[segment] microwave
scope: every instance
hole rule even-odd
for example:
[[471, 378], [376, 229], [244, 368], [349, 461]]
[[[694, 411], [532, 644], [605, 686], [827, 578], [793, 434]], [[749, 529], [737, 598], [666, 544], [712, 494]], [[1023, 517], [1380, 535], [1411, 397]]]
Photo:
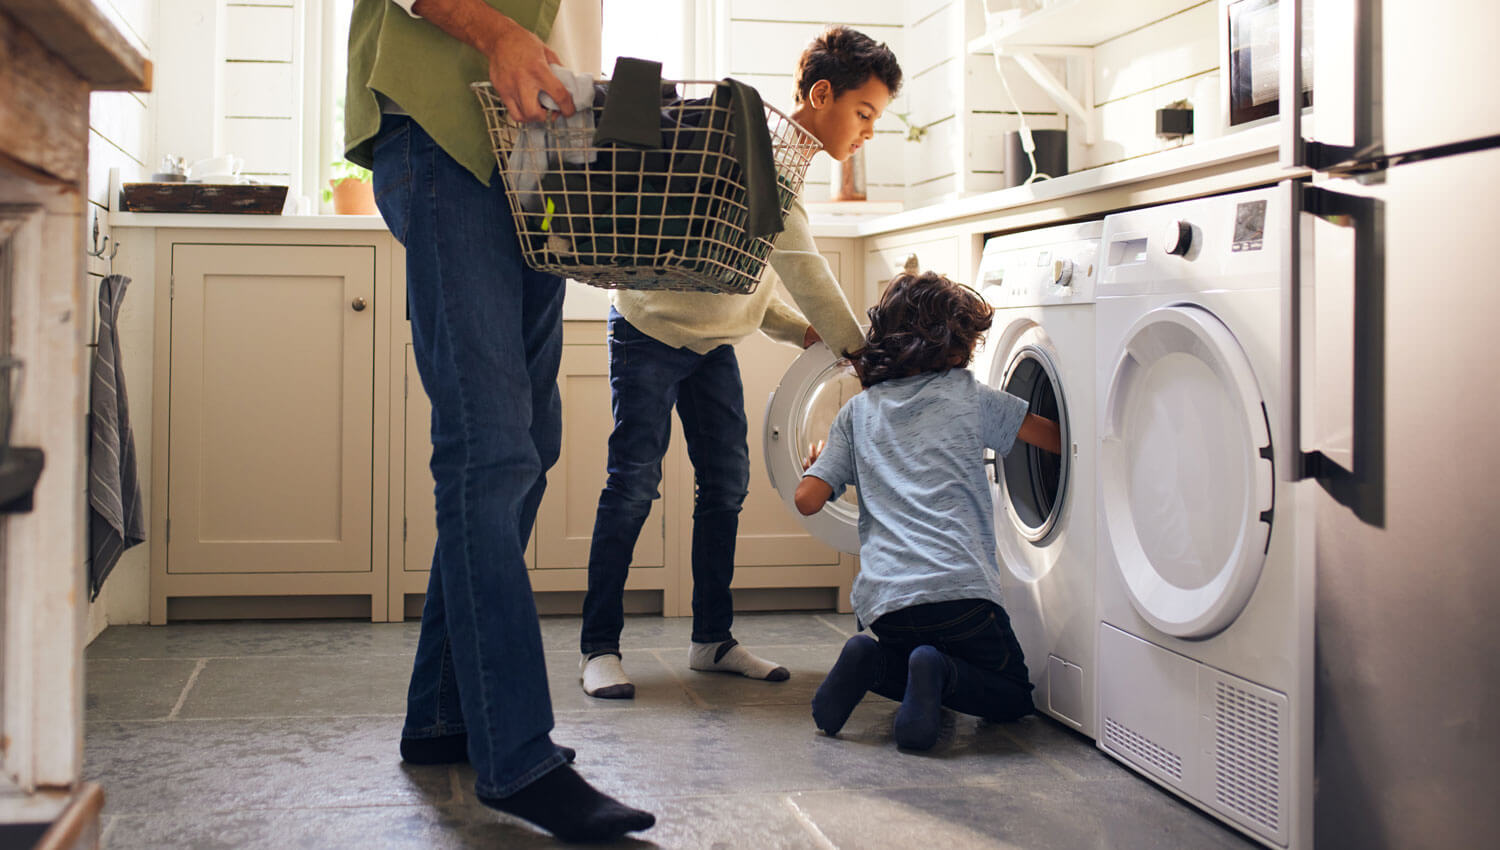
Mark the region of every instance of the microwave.
[[[1277, 0], [1220, 0], [1220, 40], [1222, 48], [1221, 93], [1226, 126], [1233, 127], [1275, 115], [1279, 112], [1280, 72], [1280, 24]], [[1305, 11], [1314, 4], [1304, 0], [1302, 65], [1303, 85], [1301, 104], [1304, 108], [1312, 104], [1312, 15]]]

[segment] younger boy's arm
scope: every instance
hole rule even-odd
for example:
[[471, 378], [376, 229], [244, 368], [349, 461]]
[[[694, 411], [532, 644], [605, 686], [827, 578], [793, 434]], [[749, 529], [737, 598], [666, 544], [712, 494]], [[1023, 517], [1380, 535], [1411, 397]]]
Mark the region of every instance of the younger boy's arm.
[[1052, 453], [1060, 455], [1062, 451], [1060, 426], [1057, 422], [1031, 413], [1026, 413], [1017, 435], [1017, 439]]
[[805, 474], [797, 486], [794, 496], [794, 502], [799, 512], [806, 517], [818, 512], [833, 497], [833, 488], [830, 484], [815, 476]]

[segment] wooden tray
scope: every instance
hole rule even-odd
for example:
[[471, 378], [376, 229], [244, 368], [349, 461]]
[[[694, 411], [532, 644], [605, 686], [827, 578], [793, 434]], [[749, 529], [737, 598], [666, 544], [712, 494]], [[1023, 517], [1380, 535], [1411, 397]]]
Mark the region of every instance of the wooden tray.
[[289, 188], [284, 185], [248, 185], [181, 183], [124, 183], [121, 188], [120, 210], [130, 212], [174, 212], [264, 214], [281, 214]]

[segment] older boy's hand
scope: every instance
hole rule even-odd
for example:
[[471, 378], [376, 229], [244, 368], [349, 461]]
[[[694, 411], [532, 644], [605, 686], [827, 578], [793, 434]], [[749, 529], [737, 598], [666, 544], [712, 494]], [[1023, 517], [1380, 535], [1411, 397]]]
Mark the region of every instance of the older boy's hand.
[[822, 339], [813, 326], [809, 325], [804, 335], [803, 348], [805, 349], [809, 348]]

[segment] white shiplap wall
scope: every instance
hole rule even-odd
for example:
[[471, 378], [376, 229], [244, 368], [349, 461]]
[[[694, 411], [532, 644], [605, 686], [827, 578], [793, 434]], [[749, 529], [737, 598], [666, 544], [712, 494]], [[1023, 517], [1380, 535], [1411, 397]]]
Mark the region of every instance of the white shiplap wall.
[[[878, 133], [867, 149], [867, 183], [872, 200], [903, 200], [908, 208], [1003, 188], [1004, 136], [1019, 127], [1018, 108], [1032, 129], [1070, 129], [1069, 117], [1010, 59], [1000, 59], [1013, 99], [1003, 88], [992, 51], [968, 54], [967, 43], [984, 32], [983, 0], [722, 0], [716, 5], [724, 32], [718, 70], [756, 85], [771, 104], [790, 110], [793, 73], [799, 52], [822, 27], [835, 22], [850, 25], [892, 46], [906, 76], [903, 90], [878, 126]], [[1080, 131], [1069, 135], [1069, 163], [1074, 171], [1137, 157], [1192, 141], [1167, 141], [1154, 136], [1154, 109], [1183, 98], [1196, 107], [1200, 140], [1217, 134], [1218, 109], [1217, 0], [1183, 0], [1178, 8], [1094, 47], [1094, 102], [1101, 128], [1099, 143], [1087, 146]], [[1082, 63], [1047, 58], [1043, 63], [1079, 97], [1083, 97]], [[818, 156], [809, 171], [807, 198], [827, 197], [830, 161]], [[906, 113], [913, 124], [927, 128], [920, 143], [905, 142], [905, 127], [895, 113]], [[995, 9], [1006, 5], [1005, 0], [991, 0]]]
[[[92, 228], [97, 219], [102, 236], [111, 236], [107, 222], [109, 171], [115, 167], [130, 178], [152, 171], [154, 124], [152, 120], [153, 95], [148, 93], [98, 92], [91, 95], [89, 124], [88, 213], [85, 217], [85, 245], [93, 238]], [[145, 546], [126, 552], [107, 581], [98, 599], [89, 607], [90, 641], [110, 623], [146, 622], [148, 591], [148, 572]], [[151, 369], [152, 281], [135, 281], [127, 291], [120, 318], [121, 361], [126, 371], [126, 387], [148, 387]], [[97, 6], [146, 57], [151, 58], [156, 32], [157, 0], [93, 0]], [[98, 283], [111, 267], [104, 259], [89, 259], [87, 268], [90, 317], [96, 314]], [[149, 469], [149, 433], [144, 440], [137, 429], [136, 440], [143, 471]], [[132, 401], [136, 409], [149, 409], [150, 393], [138, 393]], [[149, 246], [132, 245], [121, 250], [150, 250]]]

